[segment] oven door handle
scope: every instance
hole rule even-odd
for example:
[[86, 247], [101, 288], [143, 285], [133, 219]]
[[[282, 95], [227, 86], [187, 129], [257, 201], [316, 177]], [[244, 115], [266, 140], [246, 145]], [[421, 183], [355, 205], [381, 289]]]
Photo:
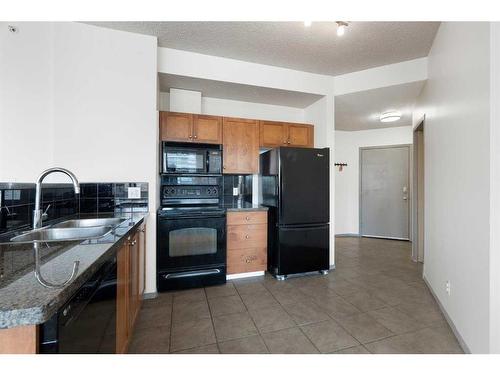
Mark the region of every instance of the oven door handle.
[[163, 275], [164, 280], [165, 279], [173, 279], [180, 278], [193, 277], [211, 275], [216, 274], [220, 274], [222, 270], [218, 269], [205, 269], [207, 270], [194, 271], [190, 271], [175, 273]]
[[218, 215], [214, 214], [215, 215], [191, 215], [171, 216], [161, 216], [160, 214], [159, 219], [162, 220], [172, 220], [191, 219], [201, 219], [220, 218], [224, 218], [226, 214], [222, 214]]

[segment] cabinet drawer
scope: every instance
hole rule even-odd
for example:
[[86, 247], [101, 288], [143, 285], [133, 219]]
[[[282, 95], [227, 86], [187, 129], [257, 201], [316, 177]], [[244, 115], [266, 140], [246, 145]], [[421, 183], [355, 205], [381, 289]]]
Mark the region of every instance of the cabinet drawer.
[[267, 224], [267, 211], [246, 211], [244, 212], [227, 212], [227, 225], [233, 225], [254, 224]]
[[227, 227], [227, 248], [228, 252], [234, 249], [242, 249], [256, 247], [267, 247], [267, 224], [254, 224], [252, 225], [235, 225]]
[[240, 250], [236, 250], [228, 252], [227, 257], [227, 273], [230, 274], [250, 272], [261, 271], [265, 271], [267, 267], [267, 247], [259, 247], [255, 248]]

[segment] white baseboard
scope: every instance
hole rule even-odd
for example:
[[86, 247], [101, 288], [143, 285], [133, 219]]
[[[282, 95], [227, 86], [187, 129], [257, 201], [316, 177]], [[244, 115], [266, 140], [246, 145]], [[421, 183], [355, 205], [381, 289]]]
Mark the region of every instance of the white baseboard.
[[423, 275], [423, 279], [437, 303], [446, 320], [455, 336], [456, 337], [459, 344], [465, 353], [470, 354], [471, 354], [471, 352], [469, 348], [459, 333], [450, 317], [449, 316], [441, 303], [437, 297], [435, 293], [427, 279]]
[[158, 293], [157, 292], [153, 292], [151, 293], [144, 293], [143, 295], [143, 299], [145, 300], [149, 299], [153, 299], [157, 297], [158, 295]]
[[265, 273], [265, 271], [255, 271], [257, 272], [252, 272], [242, 273], [236, 274], [226, 275], [226, 280], [231, 280], [243, 278], [259, 276], [263, 276]]

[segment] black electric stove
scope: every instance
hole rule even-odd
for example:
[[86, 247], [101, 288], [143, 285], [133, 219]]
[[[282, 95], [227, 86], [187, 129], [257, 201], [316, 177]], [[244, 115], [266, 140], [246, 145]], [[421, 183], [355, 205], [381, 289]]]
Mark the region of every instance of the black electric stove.
[[225, 211], [220, 205], [222, 198], [222, 175], [162, 175], [161, 196], [162, 207], [158, 210], [157, 221], [157, 268], [158, 290], [162, 291], [221, 284], [226, 282], [226, 218]]

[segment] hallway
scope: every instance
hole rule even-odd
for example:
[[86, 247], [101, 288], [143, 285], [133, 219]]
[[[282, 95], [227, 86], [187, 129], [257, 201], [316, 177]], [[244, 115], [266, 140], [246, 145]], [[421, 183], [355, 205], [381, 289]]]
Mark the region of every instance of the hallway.
[[411, 244], [407, 242], [365, 238], [341, 237], [336, 239], [336, 269], [327, 276], [312, 276], [293, 278], [280, 282], [269, 276], [229, 282], [225, 285], [163, 294], [153, 300], [144, 301], [129, 350], [130, 353], [367, 353], [463, 353], [428, 289], [421, 278], [422, 266], [411, 261]]

